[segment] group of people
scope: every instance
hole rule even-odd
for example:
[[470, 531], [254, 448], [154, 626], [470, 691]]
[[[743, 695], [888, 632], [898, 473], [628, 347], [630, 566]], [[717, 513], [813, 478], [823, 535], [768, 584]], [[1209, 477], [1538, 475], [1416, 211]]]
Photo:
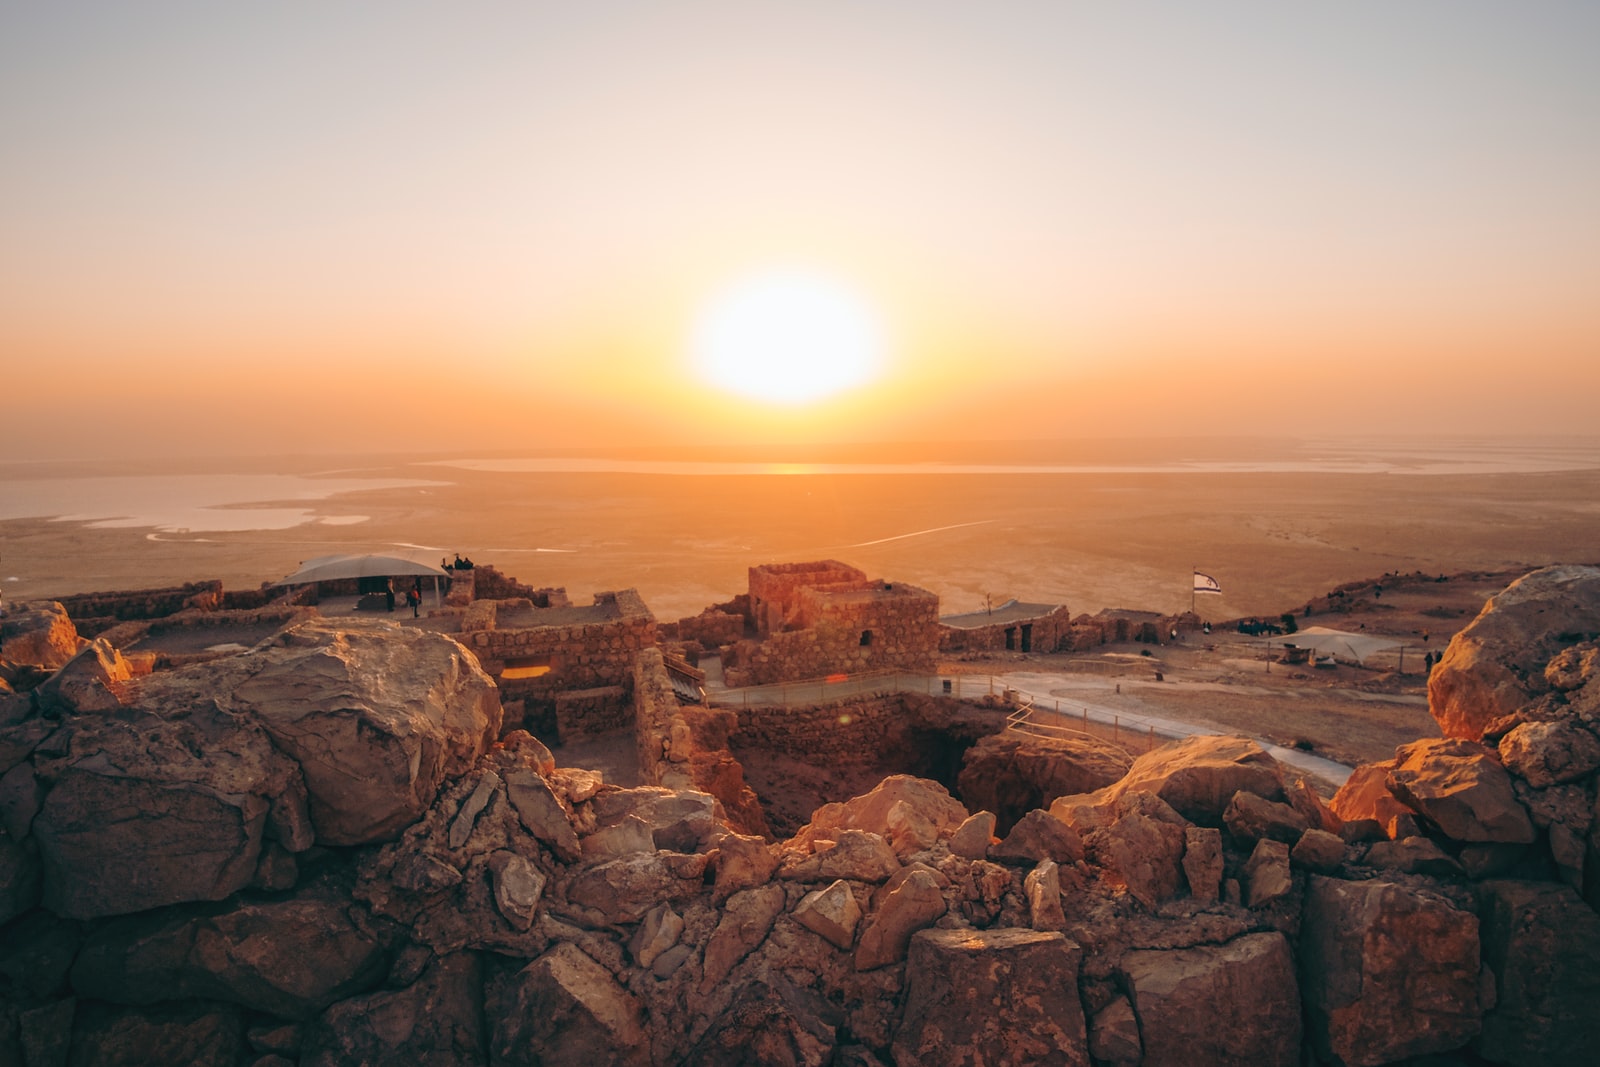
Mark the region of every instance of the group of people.
[[[411, 587], [406, 590], [405, 595], [406, 602], [413, 612], [414, 619], [420, 617], [420, 606], [422, 598], [421, 582], [420, 577], [414, 579]], [[396, 597], [393, 583], [393, 579], [385, 579], [384, 592], [387, 610], [392, 613], [395, 609], [395, 601]]]
[[441, 560], [441, 568], [445, 570], [451, 570], [466, 571], [474, 569], [474, 565], [470, 558], [465, 558], [458, 553], [456, 553], [453, 561], [446, 561], [443, 557]]

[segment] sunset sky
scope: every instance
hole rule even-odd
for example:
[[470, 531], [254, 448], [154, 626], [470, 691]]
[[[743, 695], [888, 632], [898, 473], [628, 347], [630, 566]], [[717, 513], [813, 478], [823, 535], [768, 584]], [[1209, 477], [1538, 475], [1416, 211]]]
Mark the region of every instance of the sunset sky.
[[[772, 3], [0, 3], [0, 459], [372, 449], [499, 450], [618, 444], [1217, 434], [1594, 432], [1600, 359], [1600, 3]], [[700, 371], [694, 340], [729, 292], [773, 275], [817, 278], [871, 322], [872, 371], [805, 405], [735, 397]], [[782, 315], [767, 325], [777, 356], [810, 374], [811, 358], [789, 355]]]

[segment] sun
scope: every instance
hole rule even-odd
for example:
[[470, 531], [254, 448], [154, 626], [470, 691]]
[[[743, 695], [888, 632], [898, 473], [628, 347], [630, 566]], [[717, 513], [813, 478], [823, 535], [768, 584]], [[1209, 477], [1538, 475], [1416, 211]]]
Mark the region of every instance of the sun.
[[868, 304], [847, 286], [821, 274], [800, 270], [773, 270], [746, 277], [722, 291], [709, 302], [697, 320], [692, 339], [692, 354], [697, 374], [710, 385], [751, 398], [779, 404], [802, 405], [869, 383], [880, 374], [885, 347], [881, 326]]

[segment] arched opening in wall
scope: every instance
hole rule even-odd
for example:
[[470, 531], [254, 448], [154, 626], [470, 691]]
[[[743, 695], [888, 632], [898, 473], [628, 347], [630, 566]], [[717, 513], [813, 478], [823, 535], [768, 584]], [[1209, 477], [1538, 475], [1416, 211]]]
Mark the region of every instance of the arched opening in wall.
[[1023, 624], [1021, 627], [1021, 651], [1025, 653], [1032, 653], [1032, 624]]
[[873, 634], [871, 630], [863, 630], [859, 640], [860, 647], [867, 647], [872, 645], [873, 641]]

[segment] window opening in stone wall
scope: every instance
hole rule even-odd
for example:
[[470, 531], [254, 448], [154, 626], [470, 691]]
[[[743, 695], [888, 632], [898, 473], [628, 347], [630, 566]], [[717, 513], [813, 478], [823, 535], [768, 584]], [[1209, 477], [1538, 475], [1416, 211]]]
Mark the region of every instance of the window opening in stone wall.
[[506, 660], [504, 669], [499, 677], [512, 680], [536, 678], [550, 673], [552, 669], [552, 657], [548, 655], [525, 657]]
[[1005, 637], [1005, 649], [1009, 651], [1016, 649], [1016, 629], [1012, 627], [1005, 629], [1004, 633]]
[[1021, 628], [1021, 651], [1029, 654], [1032, 650], [1032, 624], [1023, 624]]
[[861, 635], [859, 643], [862, 647], [871, 646], [873, 638], [872, 631], [868, 630], [864, 630]]

